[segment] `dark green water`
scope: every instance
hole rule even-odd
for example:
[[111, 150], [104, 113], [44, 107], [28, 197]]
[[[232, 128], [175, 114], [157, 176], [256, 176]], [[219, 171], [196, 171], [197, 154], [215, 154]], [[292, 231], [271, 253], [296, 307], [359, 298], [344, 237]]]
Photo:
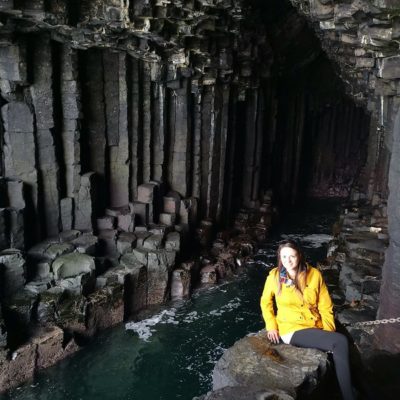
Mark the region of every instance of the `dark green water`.
[[277, 241], [281, 240], [283, 232], [301, 241], [312, 263], [325, 257], [326, 245], [335, 215], [335, 204], [320, 203], [311, 207], [302, 214], [287, 214], [279, 234], [261, 249], [255, 259], [260, 262], [248, 265], [235, 282], [228, 282], [213, 288], [197, 292], [190, 300], [168, 305], [135, 326], [136, 331], [126, 330], [124, 325], [105, 331], [77, 354], [42, 372], [33, 383], [24, 385], [0, 397], [0, 400], [100, 400], [156, 400], [191, 399], [210, 390], [212, 369], [224, 350], [246, 334], [261, 329], [263, 325], [259, 308], [259, 299], [269, 267], [274, 266]]

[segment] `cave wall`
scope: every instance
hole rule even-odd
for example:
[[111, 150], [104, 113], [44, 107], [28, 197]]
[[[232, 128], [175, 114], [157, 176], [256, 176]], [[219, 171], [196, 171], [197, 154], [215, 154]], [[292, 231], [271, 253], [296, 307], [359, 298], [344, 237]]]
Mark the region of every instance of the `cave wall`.
[[[399, 126], [398, 121], [400, 70], [400, 58], [398, 40], [400, 36], [400, 8], [397, 0], [358, 0], [352, 1], [290, 0], [294, 7], [307, 18], [320, 40], [321, 44], [327, 55], [338, 68], [338, 73], [346, 84], [346, 90], [355, 100], [372, 112], [368, 145], [367, 161], [362, 170], [352, 193], [352, 200], [364, 199], [375, 205], [380, 202], [387, 207], [387, 213], [389, 232], [389, 246], [386, 253], [381, 290], [379, 318], [397, 318], [400, 314], [399, 289], [400, 275], [398, 231], [399, 199], [398, 193], [399, 181], [398, 171], [399, 159], [398, 148]], [[378, 345], [390, 351], [400, 351], [399, 340], [400, 324], [379, 325], [377, 332]]]
[[[97, 230], [96, 220], [103, 216], [106, 208], [119, 208], [138, 201], [138, 187], [151, 181], [161, 182], [164, 193], [175, 191], [184, 199], [198, 199], [198, 218], [227, 223], [239, 207], [259, 207], [263, 192], [272, 188], [279, 199], [295, 204], [301, 193], [317, 196], [351, 196], [353, 200], [371, 201], [377, 197], [384, 203], [396, 183], [388, 184], [389, 163], [393, 164], [392, 150], [400, 73], [397, 41], [400, 36], [398, 7], [390, 0], [358, 1], [291, 0], [301, 17], [284, 2], [188, 0], [150, 3], [146, 1], [44, 1], [2, 0], [0, 4], [0, 97], [1, 114], [0, 191], [0, 247], [26, 248], [46, 237], [71, 229]], [[336, 79], [322, 56], [324, 51], [341, 80]], [[387, 268], [398, 271], [392, 262]], [[389, 316], [382, 305], [381, 314]], [[387, 277], [386, 285], [394, 285]]]
[[[183, 198], [198, 197], [201, 217], [221, 221], [228, 128], [233, 133], [232, 117], [238, 104], [230, 99], [240, 94], [242, 104], [251, 101], [259, 89], [261, 68], [249, 65], [254, 53], [261, 54], [268, 51], [264, 35], [256, 38], [249, 28], [247, 35], [239, 39], [240, 18], [236, 18], [237, 9], [191, 2], [182, 11], [180, 3], [161, 3], [150, 9], [146, 2], [125, 3], [88, 1], [73, 5], [62, 2], [1, 2], [3, 20], [0, 71], [2, 110], [2, 183], [4, 195], [1, 202], [5, 218], [15, 210], [24, 218], [31, 221], [29, 229], [20, 229], [19, 243], [11, 231], [17, 229], [10, 221], [7, 225], [9, 239], [1, 247], [25, 248], [43, 238], [71, 228], [95, 230], [94, 220], [103, 215], [106, 207], [118, 208], [136, 200], [138, 185], [152, 181], [164, 182], [166, 190], [177, 191]], [[16, 204], [11, 198], [11, 185], [18, 191], [24, 202]], [[78, 28], [66, 25], [55, 27], [55, 23], [75, 23], [82, 23]], [[187, 18], [173, 23], [171, 16]], [[151, 19], [155, 33], [148, 33]], [[160, 14], [158, 21], [150, 18]], [[259, 125], [259, 136], [264, 126]]]
[[[106, 208], [124, 207], [137, 200], [137, 186], [152, 181], [162, 182], [164, 192], [175, 191], [183, 198], [198, 198], [199, 218], [227, 224], [238, 207], [259, 207], [263, 192], [272, 189], [282, 201], [294, 203], [300, 194], [347, 196], [362, 160], [362, 151], [355, 150], [352, 164], [343, 173], [338, 166], [348, 155], [342, 137], [363, 137], [364, 125], [356, 123], [355, 113], [367, 124], [369, 119], [351, 102], [337, 97], [342, 90], [326, 84], [334, 78], [334, 72], [328, 68], [315, 79], [309, 75], [321, 69], [318, 57], [322, 52], [315, 40], [312, 45], [317, 56], [308, 61], [308, 53], [301, 59], [302, 50], [293, 55], [293, 39], [305, 38], [298, 49], [308, 49], [311, 31], [292, 9], [285, 21], [280, 21], [281, 30], [291, 26], [280, 45], [273, 48], [275, 38], [266, 31], [263, 21], [251, 22], [256, 11], [251, 8], [241, 8], [243, 2], [188, 2], [183, 10], [180, 2], [160, 3], [151, 8], [146, 2], [90, 2], [38, 2], [2, 2], [2, 34], [0, 73], [2, 108], [2, 170], [4, 194], [1, 204], [8, 233], [2, 247], [26, 248], [44, 238], [69, 229], [96, 230], [96, 219], [103, 216]], [[348, 130], [342, 129], [335, 114], [337, 105], [346, 114], [341, 120]], [[300, 71], [287, 70], [289, 65], [299, 65]], [[18, 195], [23, 200], [17, 204], [10, 199]], [[333, 140], [338, 145], [326, 156]], [[10, 215], [19, 215], [18, 224]]]

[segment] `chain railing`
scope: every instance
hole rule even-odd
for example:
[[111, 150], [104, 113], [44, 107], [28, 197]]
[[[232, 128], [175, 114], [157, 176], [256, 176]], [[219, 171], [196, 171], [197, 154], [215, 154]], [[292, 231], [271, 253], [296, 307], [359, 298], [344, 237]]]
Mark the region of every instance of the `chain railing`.
[[400, 317], [396, 317], [398, 318], [393, 318], [376, 320], [360, 322], [350, 323], [348, 323], [342, 324], [346, 327], [357, 327], [370, 326], [384, 324], [400, 323]]

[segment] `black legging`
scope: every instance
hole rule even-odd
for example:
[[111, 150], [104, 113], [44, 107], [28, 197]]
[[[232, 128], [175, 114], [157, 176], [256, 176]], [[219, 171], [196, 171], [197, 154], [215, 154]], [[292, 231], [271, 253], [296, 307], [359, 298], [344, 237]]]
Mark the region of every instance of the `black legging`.
[[325, 351], [331, 351], [333, 355], [334, 364], [339, 385], [344, 400], [353, 400], [355, 399], [352, 388], [349, 361], [348, 339], [342, 334], [335, 332], [330, 332], [314, 328], [313, 328], [296, 331], [291, 338], [290, 344], [299, 347], [310, 348], [314, 348]]

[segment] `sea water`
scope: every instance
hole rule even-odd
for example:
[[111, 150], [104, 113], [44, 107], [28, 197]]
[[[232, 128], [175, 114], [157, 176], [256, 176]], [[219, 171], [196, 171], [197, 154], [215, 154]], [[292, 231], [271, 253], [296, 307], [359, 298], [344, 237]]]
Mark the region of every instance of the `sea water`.
[[330, 231], [336, 216], [335, 203], [315, 203], [304, 212], [287, 213], [277, 233], [259, 249], [252, 262], [246, 265], [237, 279], [196, 291], [191, 299], [168, 304], [155, 310], [141, 321], [128, 322], [102, 332], [84, 348], [69, 358], [39, 373], [33, 382], [25, 384], [0, 397], [0, 400], [112, 400], [166, 400], [183, 399], [188, 400], [212, 389], [212, 371], [215, 364], [225, 350], [246, 334], [260, 330], [264, 327], [259, 307], [259, 300], [268, 271], [275, 265], [278, 242], [288, 238], [297, 240], [302, 244], [311, 263], [315, 263], [325, 257], [327, 244], [331, 238]]

